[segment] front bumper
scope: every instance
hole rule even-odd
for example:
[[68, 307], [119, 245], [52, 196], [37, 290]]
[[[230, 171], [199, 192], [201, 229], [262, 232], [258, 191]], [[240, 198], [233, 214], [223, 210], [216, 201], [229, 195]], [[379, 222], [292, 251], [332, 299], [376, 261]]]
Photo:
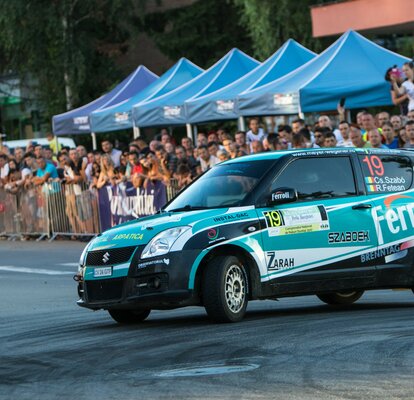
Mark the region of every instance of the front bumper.
[[200, 303], [196, 293], [188, 288], [189, 274], [196, 255], [195, 251], [183, 251], [152, 259], [140, 260], [141, 249], [137, 248], [129, 263], [125, 264], [125, 268], [113, 267], [114, 274], [109, 278], [94, 277], [94, 270], [97, 266], [86, 266], [84, 272], [82, 280], [78, 283], [78, 293], [81, 299], [76, 303], [80, 306], [95, 310], [100, 309], [120, 309], [124, 308], [145, 309], [169, 309], [189, 305], [195, 305]]

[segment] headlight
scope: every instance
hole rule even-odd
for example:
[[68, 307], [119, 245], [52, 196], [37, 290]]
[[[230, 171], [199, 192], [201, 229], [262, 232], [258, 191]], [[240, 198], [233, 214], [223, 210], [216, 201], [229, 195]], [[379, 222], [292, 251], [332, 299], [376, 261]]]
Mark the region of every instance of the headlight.
[[80, 270], [80, 268], [83, 268], [85, 263], [85, 260], [88, 249], [90, 246], [92, 242], [91, 240], [85, 247], [80, 257], [79, 263], [79, 267], [78, 270]]
[[185, 232], [191, 228], [190, 226], [182, 226], [165, 230], [154, 237], [146, 246], [142, 252], [141, 259], [163, 255], [169, 252], [172, 246], [177, 239]]

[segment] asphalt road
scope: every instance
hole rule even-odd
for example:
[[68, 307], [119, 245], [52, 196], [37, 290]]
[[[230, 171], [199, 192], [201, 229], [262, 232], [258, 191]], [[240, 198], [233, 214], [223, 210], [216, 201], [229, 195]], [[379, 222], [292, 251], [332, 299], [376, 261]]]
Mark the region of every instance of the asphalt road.
[[119, 327], [104, 311], [94, 312], [77, 307], [76, 285], [72, 278], [83, 244], [70, 242], [40, 243], [15, 243], [0, 241], [0, 399], [77, 399], [292, 399], [414, 399], [414, 294], [410, 291], [382, 291], [366, 293], [358, 303], [349, 309], [333, 310], [314, 297], [307, 297], [250, 303], [245, 321], [235, 324], [216, 325], [210, 322], [202, 308], [191, 308], [169, 311], [153, 311], [147, 321], [139, 326]]

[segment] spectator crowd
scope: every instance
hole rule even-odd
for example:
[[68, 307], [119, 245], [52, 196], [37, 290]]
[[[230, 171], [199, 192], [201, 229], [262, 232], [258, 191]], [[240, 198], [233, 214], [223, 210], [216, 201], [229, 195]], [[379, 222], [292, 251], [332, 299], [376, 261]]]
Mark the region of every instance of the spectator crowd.
[[101, 141], [101, 151], [89, 151], [82, 145], [72, 148], [61, 147], [52, 133], [48, 134], [49, 148], [29, 142], [26, 148], [15, 148], [12, 155], [7, 146], [2, 146], [0, 152], [0, 187], [11, 193], [18, 193], [20, 189], [42, 185], [48, 181], [59, 181], [63, 184], [100, 189], [106, 185], [114, 185], [124, 182], [130, 182], [135, 188], [146, 188], [149, 182], [161, 181], [167, 186], [174, 184], [178, 190], [183, 188], [202, 173], [220, 162], [250, 154], [291, 149], [310, 148], [352, 147], [365, 148], [414, 148], [414, 110], [408, 111], [406, 116], [390, 114], [384, 111], [374, 115], [363, 110], [357, 114], [355, 124], [344, 120], [344, 108], [338, 107], [340, 122], [336, 128], [328, 115], [321, 115], [315, 124], [309, 125], [302, 119], [294, 119], [290, 125], [279, 125], [276, 133], [266, 133], [258, 118], [250, 118], [248, 132], [238, 131], [233, 135], [222, 129], [197, 134], [195, 146], [191, 138], [185, 137], [179, 142], [164, 129], [149, 143], [140, 138], [133, 140], [128, 147], [121, 150], [115, 148], [109, 140]]

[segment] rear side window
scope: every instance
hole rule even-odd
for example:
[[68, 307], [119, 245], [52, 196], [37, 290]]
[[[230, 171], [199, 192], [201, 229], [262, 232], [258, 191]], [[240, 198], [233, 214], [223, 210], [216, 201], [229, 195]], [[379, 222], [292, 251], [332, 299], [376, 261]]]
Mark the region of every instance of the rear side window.
[[317, 157], [313, 158], [306, 158], [296, 159], [288, 165], [272, 183], [272, 191], [277, 188], [282, 187], [287, 187], [297, 189], [299, 199], [308, 200], [322, 198], [330, 198], [356, 195], [356, 189], [353, 171], [350, 159], [347, 157]]
[[358, 155], [362, 166], [366, 188], [369, 194], [376, 193], [383, 193], [398, 192], [406, 190], [411, 187], [413, 176], [413, 171], [410, 159], [407, 157], [395, 155], [379, 155], [368, 154], [364, 155]]

